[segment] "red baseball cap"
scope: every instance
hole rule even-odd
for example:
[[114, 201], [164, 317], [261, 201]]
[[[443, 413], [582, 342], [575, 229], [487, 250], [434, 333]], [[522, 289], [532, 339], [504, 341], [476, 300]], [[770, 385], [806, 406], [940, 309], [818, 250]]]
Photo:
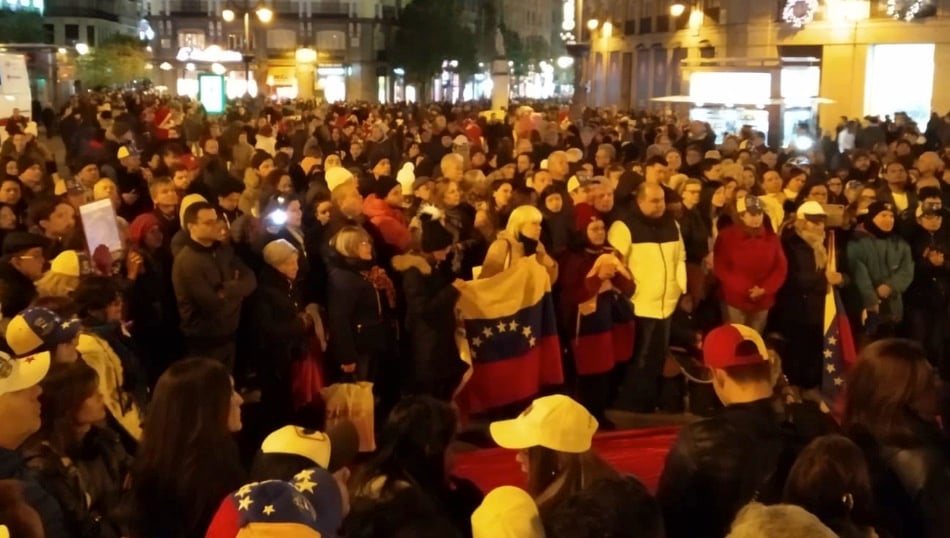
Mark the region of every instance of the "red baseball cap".
[[703, 346], [703, 354], [705, 365], [710, 368], [725, 369], [733, 367], [754, 364], [770, 360], [764, 341], [757, 331], [747, 326], [739, 324], [725, 324], [713, 330], [706, 336]]

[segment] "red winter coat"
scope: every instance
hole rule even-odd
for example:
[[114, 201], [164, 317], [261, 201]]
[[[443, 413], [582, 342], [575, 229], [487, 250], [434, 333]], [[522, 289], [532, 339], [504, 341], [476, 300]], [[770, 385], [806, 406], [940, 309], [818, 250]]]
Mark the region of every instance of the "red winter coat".
[[[721, 231], [717, 237], [714, 248], [713, 263], [714, 274], [720, 282], [721, 298], [728, 305], [746, 312], [755, 312], [771, 308], [775, 301], [775, 297], [786, 277], [787, 265], [779, 237], [764, 226], [752, 232], [740, 222]], [[757, 285], [765, 290], [765, 294], [754, 301], [749, 297], [749, 290]]]
[[371, 194], [364, 200], [363, 212], [370, 221], [379, 231], [384, 241], [400, 253], [406, 253], [411, 246], [412, 238], [405, 216], [401, 210], [390, 206], [383, 200], [379, 199], [375, 194]]

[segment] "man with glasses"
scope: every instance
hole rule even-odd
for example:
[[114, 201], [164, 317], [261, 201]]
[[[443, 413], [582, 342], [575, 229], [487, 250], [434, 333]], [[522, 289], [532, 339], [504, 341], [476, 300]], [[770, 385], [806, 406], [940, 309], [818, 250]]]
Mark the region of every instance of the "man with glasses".
[[48, 247], [49, 241], [41, 235], [24, 232], [11, 232], [4, 239], [2, 245], [2, 258], [0, 258], [0, 312], [6, 321], [27, 308], [37, 295], [34, 282], [42, 276], [45, 263], [44, 249]]
[[206, 202], [197, 202], [188, 206], [184, 213], [183, 223], [189, 236], [186, 246], [176, 255], [173, 266], [172, 279], [181, 319], [181, 329], [185, 339], [189, 355], [215, 358], [232, 370], [235, 357], [235, 339], [243, 300], [253, 292], [257, 284], [254, 274], [240, 259], [229, 246], [220, 242], [220, 227], [217, 212], [213, 206]]
[[709, 256], [709, 241], [710, 233], [698, 210], [702, 187], [702, 183], [699, 179], [689, 178], [680, 187], [679, 194], [682, 199], [682, 208], [678, 220], [686, 251], [687, 289], [687, 294], [692, 300], [692, 305], [698, 305], [704, 294], [705, 271], [703, 269], [704, 260]]

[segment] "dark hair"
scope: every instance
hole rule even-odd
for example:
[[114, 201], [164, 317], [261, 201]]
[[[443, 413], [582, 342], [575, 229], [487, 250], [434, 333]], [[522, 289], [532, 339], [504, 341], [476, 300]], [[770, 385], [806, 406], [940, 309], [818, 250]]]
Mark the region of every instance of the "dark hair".
[[461, 534], [445, 517], [422, 492], [414, 488], [405, 488], [396, 493], [392, 499], [384, 501], [373, 499], [354, 498], [351, 509], [343, 525], [344, 535], [351, 538], [461, 538]]
[[216, 196], [223, 198], [235, 193], [243, 193], [246, 187], [243, 182], [237, 180], [230, 177], [227, 177], [218, 182], [216, 190]]
[[41, 416], [42, 428], [36, 433], [37, 438], [50, 443], [56, 451], [65, 454], [74, 454], [81, 440], [74, 438], [76, 425], [76, 414], [85, 400], [94, 396], [99, 391], [99, 379], [98, 372], [80, 359], [72, 363], [54, 364], [47, 375], [40, 384], [43, 390], [40, 399], [42, 405]]
[[159, 378], [154, 391], [133, 471], [133, 536], [145, 537], [164, 536], [191, 536], [203, 534], [222, 499], [245, 482], [236, 444], [228, 427], [232, 385], [227, 369], [214, 359], [192, 358], [173, 363]]
[[44, 220], [48, 220], [60, 204], [69, 204], [62, 196], [42, 196], [34, 199], [30, 202], [27, 211], [27, 220], [30, 225], [36, 226], [40, 226], [39, 223]]
[[738, 384], [747, 384], [765, 381], [770, 381], [772, 377], [772, 363], [769, 361], [761, 361], [756, 363], [733, 366], [724, 369], [729, 378]]
[[664, 527], [659, 504], [640, 481], [631, 476], [620, 476], [601, 480], [567, 498], [545, 521], [547, 535], [558, 538], [599, 538], [608, 536], [612, 538], [661, 538], [664, 534]]
[[537, 500], [543, 521], [547, 514], [555, 511], [563, 501], [573, 494], [584, 489], [598, 480], [620, 476], [616, 471], [593, 451], [576, 454], [559, 452], [540, 446], [527, 449], [527, 458], [529, 462], [526, 491]]
[[173, 142], [169, 142], [163, 147], [162, 152], [162, 157], [169, 156], [182, 156], [185, 152], [181, 145], [177, 143]]
[[839, 532], [841, 524], [850, 520], [862, 525], [869, 524], [872, 499], [869, 470], [862, 450], [848, 438], [837, 433], [816, 438], [800, 452], [788, 475], [783, 496], [783, 502], [800, 506], [819, 518], [824, 524]]
[[645, 167], [649, 167], [657, 165], [668, 166], [668, 162], [663, 155], [653, 155], [646, 160]]
[[268, 160], [271, 160], [273, 163], [273, 157], [268, 153], [262, 150], [256, 150], [252, 156], [251, 161], [251, 167], [256, 170], [259, 169], [262, 164]]
[[701, 168], [703, 172], [707, 172], [711, 170], [716, 166], [721, 164], [720, 160], [712, 158], [706, 158], [702, 160]]
[[78, 310], [77, 306], [71, 297], [55, 296], [38, 297], [32, 304], [32, 306], [46, 308], [54, 313], [62, 319], [70, 319], [78, 315]]
[[455, 435], [457, 420], [454, 412], [449, 404], [428, 396], [411, 396], [398, 403], [389, 416], [380, 434], [378, 451], [375, 457], [368, 462], [355, 479], [353, 491], [357, 492], [379, 476], [385, 479], [380, 497], [384, 498], [393, 495], [400, 487], [397, 482], [405, 482], [421, 488], [428, 493], [440, 492], [447, 480], [444, 467], [444, 454]]
[[879, 443], [887, 443], [910, 447], [919, 445], [914, 425], [921, 421], [934, 422], [937, 393], [936, 376], [923, 348], [916, 342], [905, 339], [884, 339], [870, 344], [861, 351], [858, 361], [849, 375], [842, 424], [846, 431], [863, 430], [873, 435]]
[[198, 215], [201, 211], [208, 210], [215, 210], [215, 207], [210, 203], [203, 201], [198, 201], [191, 204], [185, 209], [183, 217], [183, 223], [187, 228], [187, 225], [196, 224], [198, 221]]
[[79, 316], [84, 318], [91, 315], [95, 311], [104, 309], [121, 297], [121, 290], [116, 280], [112, 277], [95, 275], [89, 275], [81, 278], [77, 287], [72, 296], [76, 306]]

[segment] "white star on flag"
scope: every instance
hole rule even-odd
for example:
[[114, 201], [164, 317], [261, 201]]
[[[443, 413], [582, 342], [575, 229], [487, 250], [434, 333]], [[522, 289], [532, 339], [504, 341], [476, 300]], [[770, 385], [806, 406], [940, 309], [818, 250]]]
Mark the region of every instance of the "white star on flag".
[[243, 486], [236, 492], [236, 496], [241, 497], [243, 497], [249, 495], [251, 491], [252, 487], [250, 484], [247, 484]]
[[511, 321], [509, 325], [509, 330], [513, 332], [516, 332], [519, 326], [518, 322], [516, 321]]
[[839, 377], [835, 377], [834, 380], [834, 382], [835, 386], [839, 386], [843, 385], [844, 381], [843, 378]]
[[500, 334], [506, 331], [507, 327], [507, 324], [503, 322], [499, 322], [496, 327], [497, 327], [498, 333]]
[[838, 341], [837, 338], [833, 337], [829, 337], [828, 341], [830, 345], [836, 345]]
[[65, 330], [68, 329], [72, 322], [70, 321], [66, 321], [61, 324], [61, 328]]
[[484, 334], [486, 338], [491, 338], [491, 337], [493, 334], [491, 328], [487, 327], [484, 330], [483, 328], [482, 334]]
[[536, 339], [533, 337], [532, 336], [529, 340], [529, 346], [533, 348], [536, 344]]
[[273, 505], [266, 505], [263, 510], [263, 514], [268, 516], [272, 515], [275, 511], [275, 509]]
[[472, 345], [475, 347], [477, 347], [481, 345], [482, 344], [482, 340], [480, 337], [476, 337], [472, 339]]
[[833, 357], [833, 353], [831, 350], [827, 349], [825, 349], [823, 353], [825, 358], [830, 359]]
[[827, 372], [830, 373], [835, 373], [836, 369], [834, 365], [832, 364], [828, 364], [826, 367]]
[[531, 337], [532, 333], [530, 326], [525, 326], [523, 330], [522, 329], [522, 334], [527, 338]]
[[245, 497], [239, 500], [239, 510], [245, 511], [248, 510], [250, 505], [253, 504], [253, 500], [249, 497]]

